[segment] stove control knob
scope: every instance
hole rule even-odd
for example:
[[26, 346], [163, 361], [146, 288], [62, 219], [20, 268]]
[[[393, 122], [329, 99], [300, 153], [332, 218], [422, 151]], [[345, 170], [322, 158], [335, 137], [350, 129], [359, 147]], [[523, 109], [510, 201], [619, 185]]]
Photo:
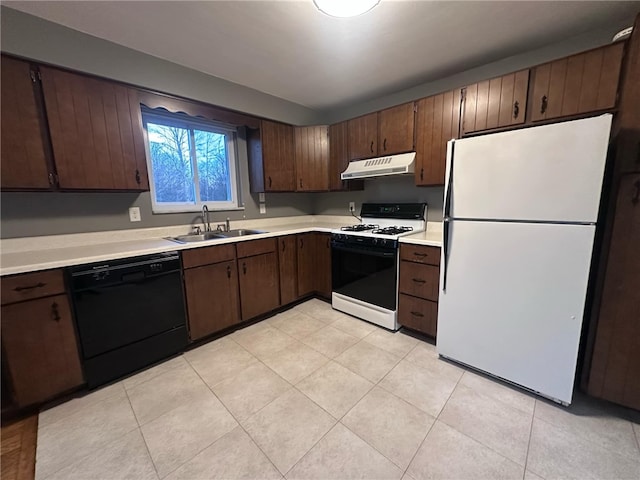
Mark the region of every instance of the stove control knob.
[[372, 242], [374, 245], [378, 243], [378, 238], [374, 237], [372, 240]]

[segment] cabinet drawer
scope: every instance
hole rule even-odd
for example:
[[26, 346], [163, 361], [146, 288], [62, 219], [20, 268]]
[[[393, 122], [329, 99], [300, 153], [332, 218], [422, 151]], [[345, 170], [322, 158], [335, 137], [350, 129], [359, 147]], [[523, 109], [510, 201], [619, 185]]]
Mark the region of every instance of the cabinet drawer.
[[182, 252], [183, 264], [184, 268], [189, 268], [226, 261], [233, 260], [235, 259], [235, 248], [233, 244], [228, 244], [224, 245], [191, 249]]
[[7, 277], [3, 277], [1, 281], [1, 301], [2, 305], [63, 293], [65, 290], [62, 270], [51, 270], [18, 275]]
[[440, 248], [436, 247], [402, 244], [400, 251], [401, 260], [409, 261], [432, 265], [440, 265]]
[[439, 268], [431, 265], [424, 265], [412, 262], [402, 261], [400, 267], [400, 281], [399, 292], [434, 301], [438, 301], [439, 285]]
[[237, 257], [242, 258], [276, 251], [276, 238], [267, 238], [264, 239], [240, 242], [236, 244], [237, 253]]
[[404, 294], [400, 294], [398, 308], [398, 322], [402, 325], [408, 328], [419, 331], [428, 335], [435, 337], [437, 328], [437, 303], [431, 301], [409, 296]]

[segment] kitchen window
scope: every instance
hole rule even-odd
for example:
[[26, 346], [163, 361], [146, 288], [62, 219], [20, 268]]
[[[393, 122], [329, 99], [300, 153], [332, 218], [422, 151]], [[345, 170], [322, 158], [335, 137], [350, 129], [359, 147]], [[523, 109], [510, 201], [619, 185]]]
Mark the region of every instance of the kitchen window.
[[239, 183], [237, 179], [236, 128], [230, 125], [198, 119], [181, 114], [160, 113], [143, 108], [142, 114], [146, 140], [147, 158], [153, 213], [187, 212], [198, 211], [205, 205], [211, 210], [230, 210], [239, 208]]

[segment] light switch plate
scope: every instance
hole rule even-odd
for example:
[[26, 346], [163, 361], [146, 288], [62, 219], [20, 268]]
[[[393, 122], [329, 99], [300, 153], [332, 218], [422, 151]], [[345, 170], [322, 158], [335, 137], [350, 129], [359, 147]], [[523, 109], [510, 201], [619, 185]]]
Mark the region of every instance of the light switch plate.
[[259, 206], [259, 213], [262, 214], [266, 214], [266, 205], [263, 203], [262, 202]]
[[138, 207], [130, 207], [129, 209], [129, 213], [130, 221], [133, 222], [137, 222], [141, 221], [141, 215], [140, 208]]

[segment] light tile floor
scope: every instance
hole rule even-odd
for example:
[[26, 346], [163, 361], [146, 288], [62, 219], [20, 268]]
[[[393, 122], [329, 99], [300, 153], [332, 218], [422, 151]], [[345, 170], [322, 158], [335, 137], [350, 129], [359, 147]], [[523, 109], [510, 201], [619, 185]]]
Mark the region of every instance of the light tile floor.
[[577, 394], [573, 405], [567, 409], [439, 359], [434, 346], [402, 333], [392, 333], [335, 311], [319, 300], [310, 300], [288, 311], [238, 331], [105, 388], [41, 412], [39, 422], [36, 479], [264, 479], [451, 479], [508, 479], [569, 478], [640, 479], [640, 428], [637, 414]]

